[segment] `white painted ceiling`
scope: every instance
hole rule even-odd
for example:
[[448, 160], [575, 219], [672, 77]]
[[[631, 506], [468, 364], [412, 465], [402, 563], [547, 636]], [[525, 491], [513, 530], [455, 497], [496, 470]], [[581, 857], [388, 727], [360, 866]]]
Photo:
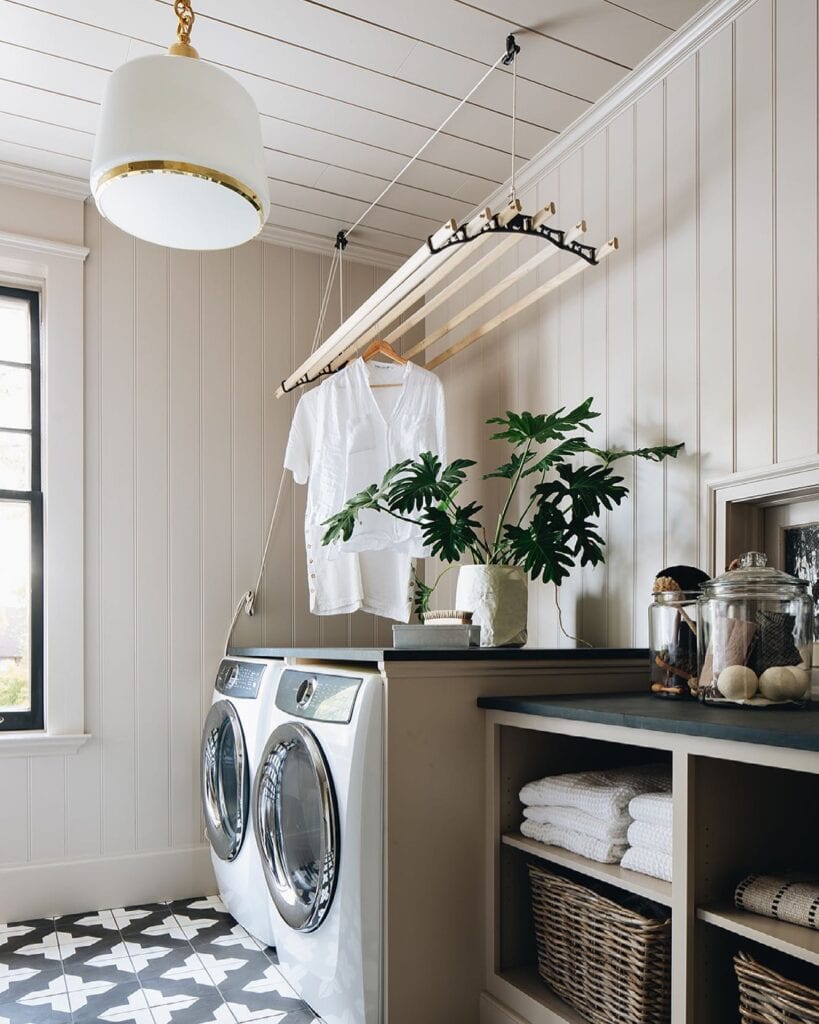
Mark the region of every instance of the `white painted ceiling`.
[[[704, 5], [700, 0], [383, 0], [193, 0], [197, 17], [191, 39], [203, 58], [225, 68], [245, 85], [260, 109], [272, 203], [270, 223], [328, 238], [352, 222], [499, 56], [507, 33], [513, 29], [523, 50], [518, 60], [518, 150], [521, 162], [533, 156]], [[100, 103], [109, 72], [131, 57], [164, 50], [174, 37], [176, 21], [170, 0], [0, 0], [0, 163], [53, 172], [86, 181]], [[447, 217], [461, 218], [509, 177], [511, 75], [499, 68], [355, 234], [360, 242], [396, 254], [408, 254]]]

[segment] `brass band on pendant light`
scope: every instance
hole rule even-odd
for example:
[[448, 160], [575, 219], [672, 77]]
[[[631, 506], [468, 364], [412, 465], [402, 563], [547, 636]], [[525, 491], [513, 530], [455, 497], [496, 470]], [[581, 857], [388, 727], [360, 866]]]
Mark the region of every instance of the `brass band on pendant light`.
[[173, 9], [177, 19], [176, 40], [165, 54], [154, 54], [127, 62], [110, 75], [102, 107], [91, 170], [91, 189], [101, 214], [119, 227], [138, 238], [170, 247], [199, 250], [230, 248], [252, 239], [261, 230], [269, 212], [270, 204], [259, 115], [253, 99], [236, 79], [218, 67], [200, 59], [190, 40], [195, 18], [191, 0], [174, 0]]

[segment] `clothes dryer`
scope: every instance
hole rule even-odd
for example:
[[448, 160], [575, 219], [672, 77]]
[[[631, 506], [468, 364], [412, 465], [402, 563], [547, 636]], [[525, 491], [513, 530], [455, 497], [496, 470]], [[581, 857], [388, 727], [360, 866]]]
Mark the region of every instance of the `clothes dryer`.
[[280, 970], [300, 996], [326, 1024], [378, 1024], [382, 1018], [383, 739], [383, 680], [377, 672], [346, 671], [319, 665], [284, 669], [280, 678], [266, 744], [261, 755], [252, 798], [255, 832], [263, 869], [277, 915], [274, 926]]
[[206, 831], [220, 897], [231, 915], [255, 938], [268, 946], [275, 945], [272, 902], [269, 896], [253, 831], [250, 800], [262, 745], [267, 736], [260, 731], [273, 706], [283, 662], [232, 657], [223, 659], [217, 673], [212, 703], [204, 727], [201, 749], [201, 792]]

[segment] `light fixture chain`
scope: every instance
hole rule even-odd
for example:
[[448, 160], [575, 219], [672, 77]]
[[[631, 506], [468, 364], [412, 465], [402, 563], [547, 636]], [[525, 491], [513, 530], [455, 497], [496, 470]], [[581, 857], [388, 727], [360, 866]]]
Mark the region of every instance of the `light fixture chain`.
[[190, 0], [175, 0], [174, 5], [174, 9], [179, 22], [177, 28], [177, 37], [180, 43], [185, 44], [189, 44], [192, 27], [195, 20], [195, 15]]

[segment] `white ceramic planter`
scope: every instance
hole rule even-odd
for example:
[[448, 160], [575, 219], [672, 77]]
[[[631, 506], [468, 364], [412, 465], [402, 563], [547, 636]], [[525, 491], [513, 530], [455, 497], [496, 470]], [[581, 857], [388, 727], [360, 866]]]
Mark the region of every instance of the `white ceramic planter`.
[[504, 566], [466, 565], [459, 568], [456, 595], [456, 608], [473, 612], [473, 624], [481, 625], [481, 646], [489, 647], [508, 646], [522, 646], [527, 642], [528, 585], [527, 577], [521, 568]]

